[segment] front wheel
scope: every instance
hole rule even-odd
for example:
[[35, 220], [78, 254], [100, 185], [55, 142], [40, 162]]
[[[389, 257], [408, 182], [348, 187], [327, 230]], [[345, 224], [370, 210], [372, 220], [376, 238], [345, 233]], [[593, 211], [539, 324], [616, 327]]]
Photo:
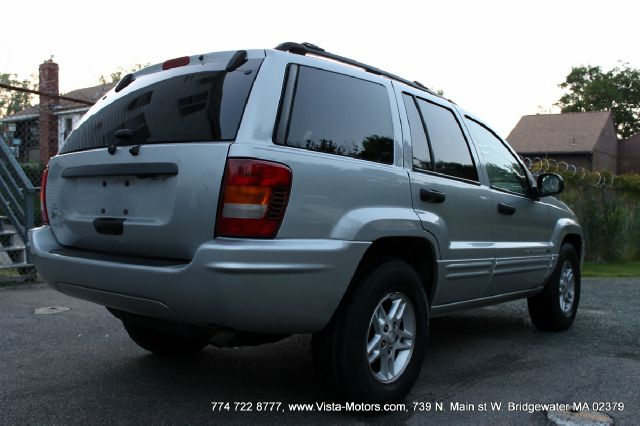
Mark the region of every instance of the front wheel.
[[411, 389], [420, 371], [425, 352], [428, 327], [428, 305], [421, 281], [414, 269], [402, 260], [389, 259], [377, 266], [370, 268], [356, 279], [354, 290], [323, 331], [313, 336], [312, 345], [315, 365], [326, 386], [340, 399], [361, 402], [378, 402], [401, 401]]
[[577, 254], [573, 246], [565, 243], [561, 248], [558, 263], [543, 292], [528, 299], [528, 308], [532, 322], [539, 330], [550, 331], [562, 331], [568, 329], [574, 321], [577, 311], [580, 298], [581, 283], [580, 276], [580, 265]]

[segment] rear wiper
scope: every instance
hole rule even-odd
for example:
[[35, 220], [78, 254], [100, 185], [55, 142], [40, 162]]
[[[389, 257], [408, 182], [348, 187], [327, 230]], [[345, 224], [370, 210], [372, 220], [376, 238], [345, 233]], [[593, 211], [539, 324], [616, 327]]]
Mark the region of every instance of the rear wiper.
[[126, 128], [122, 128], [124, 129], [119, 129], [114, 132], [114, 136], [120, 140], [110, 145], [109, 144], [108, 149], [109, 154], [113, 155], [116, 153], [117, 147], [122, 142], [129, 140], [133, 137], [133, 130]]
[[114, 136], [119, 139], [122, 140], [127, 140], [132, 138], [133, 136], [133, 132], [132, 130], [127, 128], [123, 128], [116, 131], [115, 130]]

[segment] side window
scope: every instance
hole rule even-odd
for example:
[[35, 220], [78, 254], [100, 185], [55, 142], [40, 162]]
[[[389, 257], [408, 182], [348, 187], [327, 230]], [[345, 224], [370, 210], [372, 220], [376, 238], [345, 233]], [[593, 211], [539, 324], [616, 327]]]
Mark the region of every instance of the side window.
[[478, 181], [477, 171], [466, 140], [454, 113], [448, 108], [417, 98], [417, 102], [426, 126], [428, 139], [430, 143], [434, 158], [434, 171], [447, 175], [468, 180]]
[[410, 128], [413, 157], [412, 166], [415, 170], [433, 170], [433, 168], [429, 146], [422, 119], [416, 105], [414, 96], [403, 94], [404, 101], [408, 117], [408, 123]]
[[495, 188], [525, 195], [527, 194], [528, 187], [526, 174], [514, 156], [497, 136], [483, 125], [467, 117], [466, 122], [480, 150], [483, 157], [491, 186]]
[[333, 154], [348, 156], [381, 163], [389, 164], [393, 162], [394, 145], [390, 103], [386, 88], [379, 84], [344, 75], [305, 66], [289, 65], [288, 74], [274, 139], [275, 144], [285, 145]]

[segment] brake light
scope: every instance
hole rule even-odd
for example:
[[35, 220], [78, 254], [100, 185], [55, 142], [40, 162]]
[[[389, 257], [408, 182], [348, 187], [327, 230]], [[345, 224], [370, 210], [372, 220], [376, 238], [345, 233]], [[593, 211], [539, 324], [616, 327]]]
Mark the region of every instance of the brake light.
[[188, 65], [190, 62], [190, 57], [188, 56], [183, 56], [185, 57], [181, 57], [172, 59], [165, 61], [162, 65], [162, 70], [167, 70], [173, 68], [184, 66]]
[[41, 181], [40, 196], [41, 218], [44, 225], [48, 225], [49, 221], [46, 204], [46, 189], [48, 174], [48, 168], [45, 169], [42, 175]]
[[283, 219], [287, 204], [291, 187], [292, 177], [291, 169], [284, 165], [267, 161], [248, 159], [229, 159], [226, 166], [218, 215], [216, 231], [216, 236], [259, 238], [275, 238]]

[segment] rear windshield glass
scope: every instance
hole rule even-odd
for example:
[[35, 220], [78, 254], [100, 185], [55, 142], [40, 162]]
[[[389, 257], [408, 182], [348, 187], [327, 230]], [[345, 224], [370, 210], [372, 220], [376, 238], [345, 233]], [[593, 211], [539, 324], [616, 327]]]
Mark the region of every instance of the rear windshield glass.
[[[158, 81], [126, 94], [112, 102], [99, 103], [89, 111], [79, 127], [70, 133], [60, 149], [60, 154], [112, 145], [132, 145], [158, 143], [213, 141], [227, 141], [235, 139], [246, 103], [261, 60], [254, 59], [247, 61], [244, 65], [232, 72], [218, 71], [208, 71], [181, 75]], [[156, 76], [152, 74], [141, 79]]]

